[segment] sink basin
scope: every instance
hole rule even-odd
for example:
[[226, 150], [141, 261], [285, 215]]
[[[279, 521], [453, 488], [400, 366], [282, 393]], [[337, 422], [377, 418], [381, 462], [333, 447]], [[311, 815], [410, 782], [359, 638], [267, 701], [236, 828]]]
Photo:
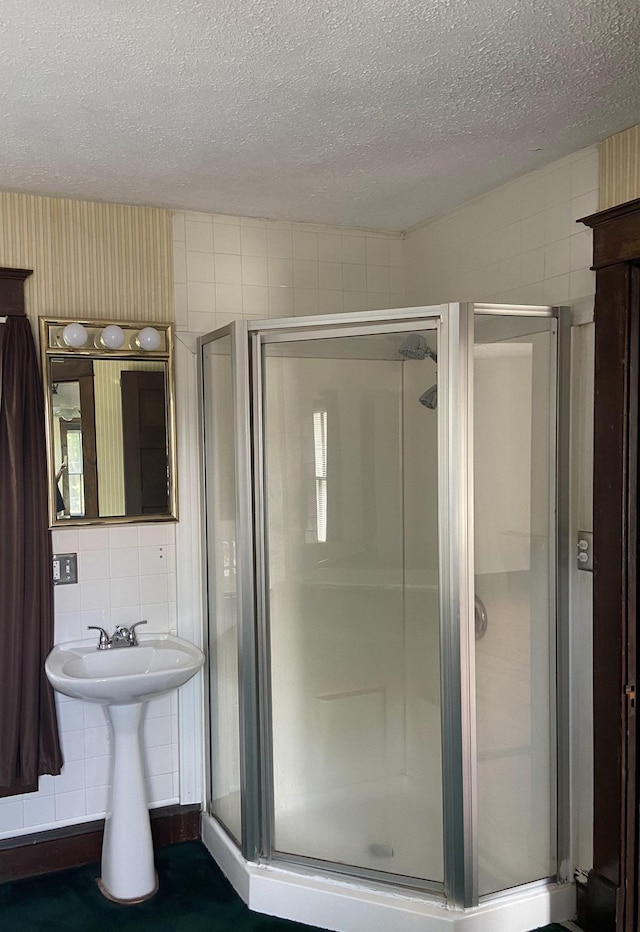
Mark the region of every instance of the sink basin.
[[95, 639], [62, 643], [53, 648], [45, 663], [46, 674], [53, 688], [67, 696], [90, 702], [111, 705], [142, 702], [165, 693], [184, 684], [199, 671], [204, 661], [204, 655], [198, 647], [180, 638], [170, 635], [150, 635], [139, 635], [139, 646], [97, 651]]

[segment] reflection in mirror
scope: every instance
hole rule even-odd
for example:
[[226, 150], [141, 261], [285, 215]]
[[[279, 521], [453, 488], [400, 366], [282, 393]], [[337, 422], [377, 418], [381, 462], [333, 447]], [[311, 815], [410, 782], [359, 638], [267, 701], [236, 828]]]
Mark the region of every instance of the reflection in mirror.
[[[152, 327], [121, 322], [103, 337], [106, 324], [95, 321], [69, 327], [69, 321], [41, 320], [42, 350], [47, 393], [51, 526], [77, 524], [176, 519], [175, 440], [172, 364], [172, 337], [170, 325], [157, 324]], [[119, 340], [112, 350], [110, 337], [115, 329], [120, 329]], [[68, 346], [66, 333], [83, 342], [80, 346]]]

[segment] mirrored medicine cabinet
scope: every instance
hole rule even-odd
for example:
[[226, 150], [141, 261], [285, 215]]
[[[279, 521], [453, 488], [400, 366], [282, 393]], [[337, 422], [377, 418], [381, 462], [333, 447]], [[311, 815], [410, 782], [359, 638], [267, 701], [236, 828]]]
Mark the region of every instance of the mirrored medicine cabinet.
[[175, 394], [172, 324], [40, 318], [40, 340], [45, 394], [50, 526], [56, 528], [80, 525], [125, 524], [177, 520]]

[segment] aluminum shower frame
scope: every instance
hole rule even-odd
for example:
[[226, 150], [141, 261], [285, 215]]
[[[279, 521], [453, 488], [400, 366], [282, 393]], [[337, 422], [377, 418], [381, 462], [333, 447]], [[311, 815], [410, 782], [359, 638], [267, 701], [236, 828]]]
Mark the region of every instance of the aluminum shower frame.
[[[254, 458], [256, 517], [255, 529], [257, 562], [264, 574], [258, 587], [257, 608], [257, 622], [261, 679], [260, 701], [262, 713], [260, 717], [263, 731], [262, 746], [271, 749], [271, 721], [269, 645], [269, 618], [266, 594], [268, 590], [268, 556], [266, 538], [266, 503], [263, 446], [264, 429], [262, 396], [263, 376], [263, 347], [267, 345], [346, 337], [409, 333], [419, 325], [421, 330], [432, 329], [439, 332], [439, 345], [446, 315], [442, 306], [411, 309], [362, 315], [343, 315], [250, 322], [249, 327], [250, 335], [255, 437]], [[347, 875], [373, 883], [389, 882], [389, 873], [278, 851], [272, 844], [275, 835], [274, 814], [274, 787], [271, 754], [264, 754], [261, 775], [261, 791], [263, 803], [263, 859], [315, 871], [329, 871], [335, 874]], [[433, 897], [444, 899], [444, 884], [437, 881], [424, 880], [393, 873], [393, 882], [398, 885], [423, 890]]]
[[[475, 698], [473, 469], [473, 356], [475, 315], [559, 318], [557, 368], [552, 424], [556, 424], [557, 436], [550, 438], [561, 477], [566, 475], [567, 404], [566, 377], [567, 316], [559, 308], [457, 304], [395, 309], [382, 312], [236, 322], [199, 339], [199, 354], [207, 343], [231, 334], [233, 350], [237, 478], [238, 592], [242, 607], [239, 611], [238, 652], [240, 662], [242, 855], [249, 860], [284, 861], [303, 869], [345, 873], [369, 882], [390, 882], [422, 889], [431, 895], [445, 897], [450, 907], [467, 908], [478, 904], [477, 806]], [[273, 783], [271, 745], [268, 592], [268, 555], [266, 551], [262, 383], [262, 349], [265, 344], [411, 331], [419, 325], [438, 328], [438, 437], [440, 461], [446, 463], [438, 478], [440, 577], [440, 618], [444, 857], [444, 885], [285, 854], [273, 849]], [[562, 482], [554, 482], [550, 509], [557, 509], [558, 545], [552, 546], [550, 582], [558, 641], [553, 646], [558, 659], [558, 864], [568, 858], [568, 726], [566, 658], [567, 594], [563, 583], [568, 535], [567, 493]], [[556, 576], [558, 560], [562, 572]]]

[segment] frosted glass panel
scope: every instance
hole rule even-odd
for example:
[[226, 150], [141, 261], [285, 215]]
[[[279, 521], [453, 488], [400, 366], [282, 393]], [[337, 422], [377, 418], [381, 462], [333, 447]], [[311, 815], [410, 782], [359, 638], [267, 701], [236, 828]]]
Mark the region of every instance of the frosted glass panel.
[[273, 746], [274, 848], [281, 852], [438, 882], [443, 881], [437, 517], [437, 412], [418, 400], [436, 381], [436, 332], [423, 331], [434, 355], [404, 359], [399, 350], [407, 333], [267, 344], [263, 362], [264, 382], [268, 581]]
[[206, 515], [207, 520], [206, 535], [208, 578], [208, 631], [210, 664], [209, 679], [209, 709], [211, 760], [210, 810], [227, 828], [237, 841], [241, 838], [240, 767], [237, 616], [236, 603], [236, 499], [231, 344], [230, 336], [225, 336], [203, 346]]
[[479, 891], [481, 895], [555, 874], [555, 789], [554, 672], [555, 614], [552, 610], [554, 579], [553, 450], [555, 385], [555, 321], [535, 321], [511, 318], [481, 319], [477, 320], [474, 359], [475, 547], [475, 589], [488, 615], [486, 633], [476, 641]]

